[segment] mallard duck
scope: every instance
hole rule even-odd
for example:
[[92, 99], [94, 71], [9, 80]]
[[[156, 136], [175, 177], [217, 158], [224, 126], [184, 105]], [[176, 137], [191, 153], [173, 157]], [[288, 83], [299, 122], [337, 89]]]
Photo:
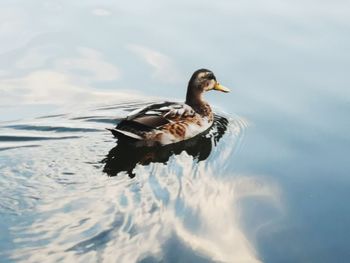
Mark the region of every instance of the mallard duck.
[[186, 99], [185, 103], [173, 102], [166, 102], [153, 104], [132, 112], [113, 129], [109, 130], [119, 139], [125, 139], [135, 141], [139, 144], [144, 146], [165, 145], [175, 143], [189, 139], [209, 129], [213, 123], [214, 117], [212, 110], [209, 104], [203, 100], [203, 93], [207, 91], [214, 90], [225, 92], [229, 92], [229, 89], [219, 84], [213, 72], [206, 69], [200, 69], [195, 71], [189, 81], [187, 91]]
[[104, 163], [103, 171], [109, 176], [116, 176], [121, 172], [126, 172], [132, 179], [136, 174], [133, 169], [138, 165], [146, 166], [152, 163], [161, 163], [166, 164], [171, 156], [180, 154], [185, 151], [189, 155], [193, 157], [193, 159], [199, 162], [208, 158], [213, 148], [221, 139], [227, 130], [228, 120], [224, 117], [215, 114], [213, 125], [205, 132], [192, 138], [174, 144], [164, 145], [157, 145], [152, 147], [144, 146], [139, 146], [133, 143], [130, 143], [126, 140], [118, 141], [118, 144], [111, 149], [101, 163]]

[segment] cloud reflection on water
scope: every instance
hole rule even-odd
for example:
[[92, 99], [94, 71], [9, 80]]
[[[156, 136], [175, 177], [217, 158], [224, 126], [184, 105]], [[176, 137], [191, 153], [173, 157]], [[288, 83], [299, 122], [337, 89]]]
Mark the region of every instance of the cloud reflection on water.
[[[17, 250], [13, 257], [31, 262], [35, 262], [44, 260], [55, 261], [59, 259], [78, 261], [103, 259], [107, 262], [135, 262], [145, 257], [167, 258], [165, 243], [175, 236], [184, 246], [190, 249], [192, 253], [201, 255], [215, 261], [232, 262], [259, 262], [256, 252], [240, 227], [240, 209], [237, 202], [247, 197], [256, 197], [271, 201], [275, 206], [278, 201], [278, 191], [272, 186], [254, 177], [241, 176], [222, 180], [214, 177], [215, 172], [200, 164], [195, 173], [192, 169], [185, 169], [192, 166], [192, 160], [184, 153], [176, 161], [184, 170], [182, 174], [170, 173], [165, 165], [157, 165], [148, 179], [146, 175], [134, 186], [127, 182], [120, 183], [107, 187], [100, 185], [86, 193], [59, 198], [54, 204], [50, 203], [37, 207], [37, 213], [43, 217], [35, 221], [29, 229], [11, 229], [16, 232], [20, 231], [22, 235], [29, 234], [29, 238], [16, 238], [15, 243], [27, 243], [26, 247], [21, 250]], [[30, 239], [41, 244], [46, 240], [51, 240], [48, 245], [36, 247], [27, 244]]]
[[79, 107], [88, 105], [92, 105], [95, 103], [100, 103], [104, 100], [107, 104], [113, 102], [117, 99], [129, 101], [131, 97], [133, 99], [140, 97], [136, 92], [133, 92], [133, 96], [125, 92], [100, 91], [96, 89], [76, 84], [70, 77], [65, 74], [56, 71], [48, 70], [36, 70], [23, 77], [17, 78], [7, 78], [0, 80], [0, 90], [3, 95], [0, 99], [0, 103], [4, 106], [9, 104], [9, 106], [16, 105], [15, 101], [23, 105], [28, 104], [40, 104], [63, 105], [78, 105]]
[[[185, 78], [198, 67], [209, 66], [227, 82], [237, 87], [231, 97], [216, 97], [216, 103], [230, 112], [237, 112], [249, 117], [257, 126], [251, 131], [245, 152], [228, 159], [239, 157], [238, 169], [258, 174], [262, 171], [280, 183], [288, 198], [289, 218], [281, 223], [279, 231], [266, 231], [265, 236], [259, 240], [259, 252], [271, 262], [280, 262], [287, 258], [294, 262], [313, 259], [318, 262], [341, 260], [347, 257], [349, 239], [346, 231], [348, 224], [348, 210], [343, 201], [348, 199], [348, 140], [349, 84], [349, 3], [343, 0], [327, 1], [276, 0], [260, 1], [184, 1], [168, 2], [130, 1], [122, 2], [105, 0], [69, 1], [23, 1], [3, 0], [0, 12], [0, 72], [1, 80], [0, 117], [11, 121], [25, 116], [34, 117], [56, 113], [57, 105], [82, 104], [118, 102], [126, 97], [120, 87], [169, 98], [183, 98], [186, 81], [174, 85], [170, 82], [163, 86], [162, 76], [169, 76], [169, 70], [152, 75], [147, 69], [150, 64], [155, 71], [172, 68], [186, 72]], [[59, 251], [48, 256], [53, 259], [64, 250], [85, 240], [89, 241], [100, 232], [102, 240], [109, 240], [121, 222], [126, 226], [119, 233], [128, 233], [119, 239], [123, 245], [130, 239], [129, 252], [135, 254], [135, 233], [126, 218], [112, 210], [117, 202], [119, 211], [128, 211], [122, 187], [111, 186], [110, 196], [100, 201], [107, 193], [90, 189], [97, 185], [102, 188], [111, 181], [96, 182], [96, 170], [86, 169], [86, 163], [71, 168], [72, 162], [90, 160], [113, 147], [106, 142], [108, 136], [83, 138], [76, 142], [45, 143], [36, 150], [27, 148], [1, 152], [1, 195], [5, 195], [0, 205], [12, 208], [1, 214], [1, 233], [3, 250], [15, 254], [24, 247], [31, 245], [26, 252], [45, 260], [44, 256], [34, 252]], [[116, 67], [121, 77], [109, 82], [112, 75], [92, 71], [102, 64]], [[103, 54], [101, 59], [90, 61], [77, 50], [84, 46]], [[95, 259], [106, 251], [102, 249], [100, 254], [92, 250], [79, 256], [71, 251], [63, 256], [88, 260]], [[154, 189], [158, 196], [163, 196], [165, 209], [170, 194], [161, 190], [177, 184], [163, 184], [162, 188]], [[131, 42], [140, 47], [136, 57], [126, 48]], [[40, 231], [36, 236], [30, 236], [29, 228], [33, 220]], [[155, 244], [154, 253], [169, 253], [159, 248], [170, 243]], [[234, 186], [235, 168], [233, 164], [228, 183]], [[50, 125], [67, 124], [67, 119], [51, 120]], [[132, 185], [136, 190], [128, 195], [141, 199], [134, 185], [125, 183], [125, 187]], [[53, 85], [52, 90], [39, 81], [41, 77]], [[78, 68], [83, 60], [95, 66]], [[212, 176], [226, 174], [220, 166]], [[160, 240], [146, 235], [140, 234], [144, 240]], [[25, 241], [13, 245], [12, 236]], [[72, 62], [71, 70], [65, 70], [66, 62]], [[8, 226], [13, 226], [13, 236], [8, 235]], [[64, 233], [70, 238], [66, 247]], [[204, 173], [203, 189], [208, 181]], [[223, 250], [213, 254], [221, 255], [227, 253]], [[97, 146], [94, 139], [104, 141]], [[73, 160], [65, 158], [68, 151]], [[123, 185], [122, 178], [114, 182]], [[47, 237], [56, 240], [52, 245]], [[18, 134], [14, 130], [1, 131]], [[11, 217], [12, 212], [17, 212], [16, 217]], [[72, 169], [75, 176], [68, 176]], [[21, 228], [27, 237], [21, 236]], [[80, 236], [79, 229], [86, 231]], [[151, 196], [150, 203], [156, 198]]]
[[137, 99], [141, 99], [140, 93], [136, 91], [123, 91], [127, 89], [119, 89], [119, 91], [112, 91], [105, 89], [92, 88], [93, 83], [111, 81], [120, 78], [121, 74], [120, 70], [114, 65], [106, 61], [100, 52], [92, 48], [80, 47], [76, 48], [76, 55], [71, 57], [56, 57], [50, 55], [50, 51], [57, 50], [57, 46], [53, 45], [48, 45], [29, 49], [13, 64], [18, 69], [24, 70], [23, 74], [13, 76], [6, 74], [0, 81], [0, 91], [2, 95], [0, 99], [1, 106], [10, 108], [15, 107], [24, 107], [27, 105], [43, 105], [71, 107], [76, 107], [91, 106], [102, 103], [106, 104], [110, 104], [116, 101], [128, 101]]
[[[280, 192], [278, 187], [258, 176], [238, 175], [225, 170], [226, 162], [240, 141], [245, 123], [241, 118], [230, 122], [229, 130], [212, 153], [206, 162], [193, 163], [193, 157], [184, 152], [179, 155], [171, 157], [167, 164], [155, 163], [148, 166], [136, 166], [137, 177], [131, 180], [125, 176], [114, 177], [96, 176], [96, 171], [91, 166], [77, 160], [91, 160], [106, 146], [105, 137], [97, 135], [70, 141], [69, 157], [65, 154], [66, 146], [60, 144], [42, 145], [39, 151], [34, 150], [36, 158], [16, 169], [40, 172], [26, 179], [27, 190], [25, 196], [32, 195], [37, 201], [32, 201], [33, 218], [29, 215], [22, 222], [10, 228], [12, 235], [16, 237], [13, 241], [16, 247], [8, 257], [21, 261], [31, 262], [50, 261], [73, 261], [136, 262], [142, 260], [186, 261], [191, 259], [211, 261], [237, 262], [260, 262], [259, 258], [252, 243], [241, 226], [242, 210], [240, 201], [246, 198], [255, 198], [276, 207], [280, 207]], [[7, 169], [5, 177], [11, 178], [12, 171]], [[93, 137], [94, 145], [89, 143]], [[174, 255], [173, 245], [177, 251]]]
[[145, 60], [154, 70], [153, 77], [164, 82], [173, 82], [178, 83], [182, 78], [182, 77], [171, 58], [160, 52], [146, 47], [141, 45], [129, 44], [127, 48]]

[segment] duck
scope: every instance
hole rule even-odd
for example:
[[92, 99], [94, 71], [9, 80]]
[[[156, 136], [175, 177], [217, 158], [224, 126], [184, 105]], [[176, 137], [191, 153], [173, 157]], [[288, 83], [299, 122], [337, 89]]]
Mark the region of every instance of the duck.
[[212, 71], [207, 69], [199, 69], [193, 73], [188, 83], [185, 103], [168, 101], [152, 104], [136, 110], [130, 113], [113, 129], [109, 129], [118, 140], [128, 141], [141, 146], [159, 146], [173, 144], [190, 139], [208, 130], [213, 125], [214, 119], [214, 114], [209, 104], [203, 98], [203, 93], [213, 90], [224, 92], [226, 93], [230, 91], [228, 88], [222, 85], [217, 81], [216, 77]]
[[150, 147], [147, 146], [141, 147], [127, 140], [118, 141], [117, 145], [113, 146], [103, 158], [100, 163], [104, 164], [103, 167], [103, 172], [108, 176], [117, 176], [121, 173], [126, 173], [131, 179], [137, 175], [136, 165], [147, 166], [153, 163], [160, 163], [167, 164], [168, 160], [173, 156], [179, 155], [184, 152], [193, 157], [193, 161], [198, 163], [207, 159], [216, 145], [217, 145], [227, 131], [229, 120], [223, 116], [215, 114], [213, 125], [206, 132], [189, 139], [173, 144]]

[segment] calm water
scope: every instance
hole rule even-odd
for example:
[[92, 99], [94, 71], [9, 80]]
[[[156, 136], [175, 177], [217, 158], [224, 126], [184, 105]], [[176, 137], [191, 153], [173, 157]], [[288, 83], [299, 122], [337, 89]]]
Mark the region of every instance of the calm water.
[[[279, 262], [348, 262], [350, 255], [349, 157], [350, 141], [350, 78], [347, 71], [350, 67], [350, 3], [341, 0], [331, 1], [242, 1], [131, 1], [125, 2], [89, 0], [78, 3], [71, 1], [3, 1], [0, 10], [0, 262]], [[231, 94], [209, 92], [205, 97], [213, 106], [217, 115], [216, 123], [207, 134], [178, 148], [136, 151], [119, 144], [105, 128], [111, 128], [130, 111], [156, 101], [168, 100], [183, 101], [188, 80], [193, 71], [203, 67], [213, 70], [221, 83], [231, 88]]]

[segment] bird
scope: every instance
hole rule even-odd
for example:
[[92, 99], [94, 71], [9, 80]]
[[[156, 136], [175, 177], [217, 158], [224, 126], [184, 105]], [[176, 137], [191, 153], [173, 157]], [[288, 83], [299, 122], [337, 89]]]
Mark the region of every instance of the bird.
[[185, 151], [190, 156], [192, 156], [194, 161], [198, 162], [206, 160], [209, 156], [214, 148], [219, 142], [226, 132], [228, 127], [229, 122], [227, 118], [215, 114], [213, 125], [205, 132], [192, 138], [172, 144], [166, 145], [160, 145], [151, 147], [143, 146], [139, 146], [126, 140], [118, 141], [118, 144], [111, 149], [109, 151], [101, 161], [104, 165], [103, 172], [110, 176], [117, 176], [119, 173], [124, 172], [131, 178], [136, 176], [135, 166], [139, 165], [146, 166], [152, 163], [161, 163], [166, 164], [171, 156], [178, 155]]
[[212, 71], [207, 69], [199, 69], [194, 72], [188, 83], [185, 103], [168, 101], [155, 103], [133, 111], [124, 119], [120, 121], [116, 128], [109, 129], [118, 140], [128, 141], [137, 145], [144, 146], [159, 146], [173, 144], [190, 139], [208, 130], [212, 125], [214, 121], [214, 115], [210, 106], [203, 98], [203, 93], [213, 90], [224, 92], [226, 93], [230, 91], [227, 87], [223, 86], [217, 81], [216, 77]]

